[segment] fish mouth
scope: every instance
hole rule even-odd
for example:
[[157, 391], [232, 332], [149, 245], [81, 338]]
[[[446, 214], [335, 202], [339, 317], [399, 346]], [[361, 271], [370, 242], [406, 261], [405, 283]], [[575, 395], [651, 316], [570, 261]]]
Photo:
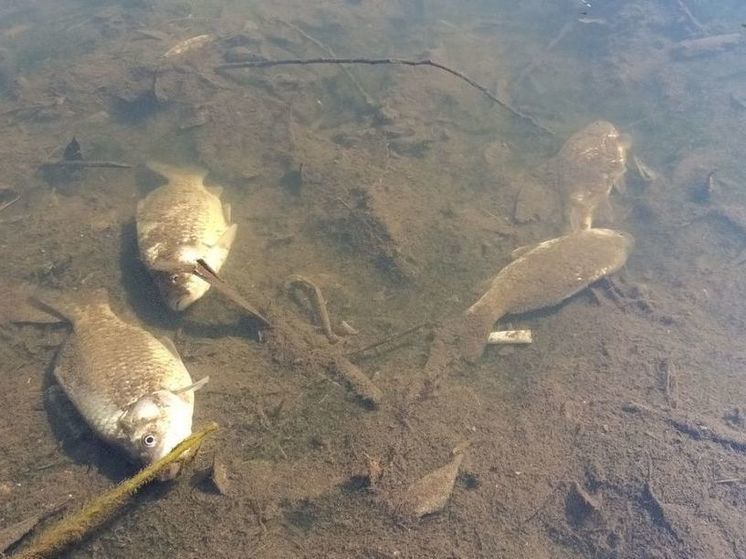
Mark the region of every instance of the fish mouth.
[[162, 273], [158, 273], [155, 277], [156, 283], [163, 299], [169, 308], [174, 311], [180, 312], [185, 310], [204, 295], [209, 288], [209, 284], [189, 273], [178, 273], [174, 274]]

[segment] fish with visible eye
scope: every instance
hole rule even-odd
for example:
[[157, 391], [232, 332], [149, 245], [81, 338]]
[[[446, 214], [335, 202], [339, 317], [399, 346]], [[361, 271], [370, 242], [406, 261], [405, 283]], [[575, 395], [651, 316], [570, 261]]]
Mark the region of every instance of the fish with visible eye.
[[[157, 338], [139, 326], [121, 319], [110, 309], [107, 291], [99, 290], [73, 301], [62, 301], [48, 295], [32, 297], [32, 302], [42, 309], [71, 323], [74, 331], [57, 354], [54, 369], [55, 378], [83, 418], [102, 439], [124, 450], [131, 459], [146, 466], [168, 454], [175, 446], [191, 434], [195, 392], [208, 381], [208, 376], [194, 383], [170, 340]], [[171, 479], [177, 475], [180, 468], [178, 463], [163, 475], [161, 479]]]
[[176, 311], [182, 311], [199, 299], [208, 291], [210, 284], [191, 273], [173, 271], [194, 266], [201, 258], [215, 273], [219, 272], [227, 257], [236, 235], [236, 224], [231, 224], [230, 205], [222, 203], [220, 197], [223, 188], [205, 186], [204, 179], [207, 173], [200, 168], [178, 167], [150, 161], [147, 166], [156, 173], [166, 178], [168, 182], [152, 191], [138, 203], [136, 219], [138, 246], [141, 259], [150, 271], [163, 298], [169, 307]]
[[558, 154], [552, 161], [555, 175], [565, 211], [565, 218], [569, 223], [571, 231], [591, 228], [595, 215], [599, 209], [609, 209], [609, 194], [614, 186], [621, 191], [624, 187], [623, 178], [626, 170], [627, 154], [631, 144], [630, 138], [622, 133], [610, 121], [595, 121], [572, 135], [565, 143]]

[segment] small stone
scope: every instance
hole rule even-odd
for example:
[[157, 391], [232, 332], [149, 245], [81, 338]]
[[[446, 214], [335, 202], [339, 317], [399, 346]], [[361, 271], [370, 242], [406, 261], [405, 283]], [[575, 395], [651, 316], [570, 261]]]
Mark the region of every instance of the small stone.
[[211, 466], [209, 479], [216, 492], [221, 495], [226, 495], [229, 488], [229, 481], [227, 471], [223, 463], [219, 459], [217, 455], [215, 455]]
[[446, 505], [450, 498], [461, 463], [463, 459], [463, 454], [457, 454], [449, 463], [433, 471], [417, 481], [407, 488], [399, 502], [398, 511], [406, 516], [418, 518], [441, 511]]

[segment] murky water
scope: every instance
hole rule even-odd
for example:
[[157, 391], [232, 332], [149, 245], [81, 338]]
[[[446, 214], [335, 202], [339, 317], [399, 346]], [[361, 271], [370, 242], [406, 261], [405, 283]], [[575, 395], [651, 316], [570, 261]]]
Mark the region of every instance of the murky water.
[[[12, 525], [67, 499], [74, 508], [135, 471], [123, 455], [97, 440], [54, 383], [52, 361], [68, 330], [64, 325], [27, 323], [18, 284], [69, 293], [106, 287], [117, 313], [173, 340], [193, 378], [211, 377], [196, 395], [195, 426], [215, 421], [220, 425], [186, 475], [172, 483], [150, 486], [102, 528], [71, 548], [68, 557], [742, 557], [746, 554], [745, 377], [746, 170], [743, 164], [746, 109], [746, 7], [737, 0], [536, 1], [401, 2], [353, 1], [325, 2], [5, 0], [0, 5], [0, 295], [0, 526]], [[442, 349], [443, 328], [482, 296], [514, 250], [567, 232], [557, 157], [566, 139], [597, 119], [612, 123], [628, 143], [625, 171], [593, 218], [593, 225], [632, 234], [635, 245], [623, 269], [552, 308], [501, 318], [495, 329], [531, 329], [531, 345], [489, 347], [473, 365]], [[279, 324], [266, 333], [221, 294], [211, 292], [183, 314], [168, 311], [138, 258], [134, 219], [137, 202], [160, 183], [143, 163], [151, 159], [208, 169], [208, 183], [221, 186], [239, 231], [221, 276]], [[341, 57], [431, 59], [478, 83], [500, 103], [459, 77], [431, 66], [302, 64], [222, 69], [229, 62]], [[322, 289], [334, 331], [343, 334], [342, 320], [360, 333], [331, 345], [306, 298], [284, 285], [291, 274], [301, 274]], [[445, 466], [440, 478], [456, 483], [438, 506], [412, 505], [425, 486], [415, 482]], [[54, 166], [74, 136], [85, 160], [129, 165], [77, 168]], [[357, 366], [377, 392], [372, 405], [338, 365], [342, 357]], [[226, 468], [225, 494], [218, 493], [208, 478], [213, 456]], [[357, 351], [390, 337], [392, 341], [364, 352]]]

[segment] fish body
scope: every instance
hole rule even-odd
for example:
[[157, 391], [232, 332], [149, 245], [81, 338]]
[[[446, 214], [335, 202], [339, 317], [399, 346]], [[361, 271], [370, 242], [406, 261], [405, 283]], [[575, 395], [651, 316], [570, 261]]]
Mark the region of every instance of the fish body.
[[458, 330], [460, 353], [466, 360], [473, 361], [481, 356], [494, 323], [505, 314], [522, 313], [556, 305], [603, 277], [617, 271], [625, 264], [634, 242], [630, 235], [612, 230], [595, 228], [581, 230], [553, 239], [542, 242], [526, 250], [497, 274], [486, 293], [466, 311], [459, 321]]
[[140, 257], [151, 272], [162, 296], [170, 308], [177, 311], [184, 310], [208, 291], [210, 284], [188, 272], [174, 273], [174, 269], [194, 266], [198, 259], [203, 259], [215, 272], [219, 272], [227, 257], [236, 235], [236, 224], [230, 224], [230, 206], [220, 201], [220, 187], [206, 187], [203, 182], [207, 172], [200, 169], [182, 168], [152, 162], [147, 165], [154, 171], [168, 179], [167, 183], [155, 189], [139, 202], [137, 209], [137, 234]]
[[599, 208], [608, 207], [608, 198], [613, 187], [622, 188], [630, 140], [626, 135], [620, 133], [612, 123], [600, 120], [593, 122], [570, 137], [565, 143], [555, 159], [556, 169], [556, 177], [565, 210], [565, 217], [569, 222], [571, 230], [586, 229], [592, 226], [594, 215]]
[[72, 323], [73, 333], [58, 354], [54, 369], [55, 378], [88, 424], [102, 439], [121, 448], [135, 461], [145, 465], [160, 459], [191, 433], [195, 390], [206, 381], [195, 384], [171, 342], [159, 339], [137, 325], [122, 320], [110, 308], [106, 291], [97, 291], [81, 302], [41, 302], [45, 307], [54, 310]]

